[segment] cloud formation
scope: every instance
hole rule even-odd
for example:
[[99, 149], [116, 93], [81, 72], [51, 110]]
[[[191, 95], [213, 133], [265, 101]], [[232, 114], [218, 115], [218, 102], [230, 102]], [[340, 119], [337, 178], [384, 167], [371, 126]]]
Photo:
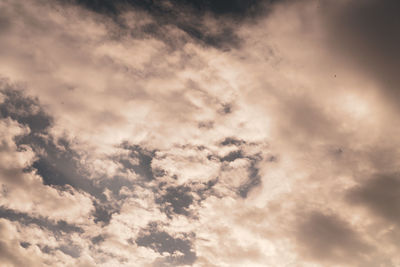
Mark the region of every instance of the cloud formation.
[[400, 236], [399, 217], [400, 170], [398, 88], [399, 37], [396, 1], [365, 0], [321, 1], [198, 1], [174, 0], [168, 1], [4, 0], [0, 5], [0, 260], [4, 266], [247, 266], [400, 266], [398, 253]]

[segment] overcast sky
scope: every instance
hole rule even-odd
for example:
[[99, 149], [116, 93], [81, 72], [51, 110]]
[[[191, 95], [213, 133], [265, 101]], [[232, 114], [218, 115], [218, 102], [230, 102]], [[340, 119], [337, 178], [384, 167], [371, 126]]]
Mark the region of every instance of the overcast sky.
[[191, 266], [200, 267], [262, 266], [281, 267], [400, 267], [400, 127], [400, 2], [396, 0], [34, 0], [0, 0], [0, 265], [6, 267], [78, 266], [139, 267]]

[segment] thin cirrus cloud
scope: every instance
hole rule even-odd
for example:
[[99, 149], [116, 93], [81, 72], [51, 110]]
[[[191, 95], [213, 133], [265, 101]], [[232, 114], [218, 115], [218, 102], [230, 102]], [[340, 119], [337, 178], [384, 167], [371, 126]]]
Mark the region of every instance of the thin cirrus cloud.
[[0, 260], [5, 266], [396, 266], [400, 264], [398, 253], [399, 235], [398, 197], [399, 189], [399, 142], [397, 52], [399, 21], [396, 17], [397, 1], [312, 1], [122, 1], [44, 0], [10, 1], [0, 2], [0, 195]]

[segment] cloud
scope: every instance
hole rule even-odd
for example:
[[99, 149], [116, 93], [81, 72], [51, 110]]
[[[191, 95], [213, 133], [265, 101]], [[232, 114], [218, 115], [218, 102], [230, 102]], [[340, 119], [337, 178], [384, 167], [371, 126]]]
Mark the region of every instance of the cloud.
[[166, 192], [156, 199], [156, 203], [157, 203], [163, 206], [165, 205], [165, 210], [168, 215], [172, 213], [187, 215], [189, 215], [188, 207], [193, 203], [193, 198], [190, 193], [192, 188], [185, 186], [179, 186], [177, 187], [167, 187], [165, 190]]
[[[191, 242], [190, 241], [190, 235], [186, 234], [179, 233], [178, 235], [182, 235], [182, 237], [174, 237], [166, 232], [157, 230], [157, 225], [153, 223], [149, 225], [149, 229], [145, 229], [143, 233], [139, 235], [135, 241], [138, 246], [142, 246], [149, 247], [161, 254], [166, 252], [170, 255], [164, 261], [176, 266], [185, 265], [189, 265], [193, 264], [196, 259], [196, 253], [193, 251]], [[159, 261], [155, 266], [162, 266], [163, 264]], [[150, 232], [146, 235], [146, 230]]]
[[102, 190], [95, 187], [91, 180], [87, 178], [79, 166], [79, 155], [71, 149], [68, 141], [64, 139], [56, 140], [51, 136], [48, 135], [48, 129], [51, 124], [51, 117], [44, 112], [37, 100], [36, 101], [27, 97], [23, 96], [21, 92], [7, 88], [4, 92], [4, 100], [0, 107], [4, 118], [10, 118], [29, 128], [29, 134], [18, 136], [16, 144], [19, 149], [28, 146], [35, 153], [37, 158], [33, 161], [32, 165], [26, 167], [36, 171], [41, 177], [45, 185], [49, 185], [62, 186], [69, 185], [79, 190], [82, 190], [101, 198]]
[[[78, 4], [92, 11], [111, 17], [129, 31], [135, 32], [139, 30], [142, 36], [151, 35], [164, 39], [168, 38], [162, 30], [162, 25], [172, 25], [183, 31], [196, 42], [209, 46], [224, 50], [236, 47], [241, 43], [240, 37], [236, 34], [234, 25], [242, 23], [247, 20], [253, 20], [269, 10], [271, 5], [277, 1], [260, 1], [256, 0], [246, 1], [239, 0], [233, 1], [190, 1], [182, 0], [164, 2], [144, 1], [97, 1], [95, 2], [82, 0], [76, 1], [60, 1], [68, 3]], [[124, 19], [120, 15], [127, 9], [139, 10], [152, 18], [152, 21], [139, 28], [131, 29]]]
[[142, 178], [146, 180], [152, 180], [155, 178], [153, 172], [151, 164], [155, 153], [154, 151], [147, 151], [139, 146], [137, 145], [130, 146], [129, 144], [123, 143], [122, 146], [124, 149], [129, 151], [125, 159], [120, 159], [119, 161], [122, 165], [124, 170], [131, 170]]
[[1, 220], [1, 224], [2, 240], [0, 244], [0, 257], [2, 261], [5, 266], [16, 266], [24, 264], [29, 263], [33, 266], [39, 266], [39, 264], [34, 262], [34, 257], [28, 258], [30, 257], [23, 256], [22, 252], [22, 248], [19, 248], [18, 243], [10, 234], [15, 233], [17, 229], [14, 229], [8, 224], [3, 220]]
[[43, 215], [44, 217], [48, 217], [59, 220], [80, 220], [81, 217], [90, 212], [91, 208], [91, 201], [84, 195], [68, 190], [62, 193], [51, 187], [45, 186], [41, 177], [29, 171], [29, 166], [35, 161], [35, 154], [29, 147], [23, 146], [19, 148], [14, 142], [16, 139], [30, 131], [13, 121], [7, 119], [0, 121], [0, 126], [2, 130], [2, 135], [3, 145], [0, 154], [1, 159], [0, 177], [2, 190], [1, 193], [2, 196], [1, 205], [5, 207], [23, 212]]
[[0, 85], [0, 255], [9, 266], [20, 266], [22, 261], [30, 266], [300, 266], [399, 266], [398, 250], [399, 230], [397, 212], [399, 120], [393, 104], [397, 98], [395, 90], [396, 44], [395, 21], [391, 19], [397, 4], [392, 1], [241, 1], [69, 1], [16, 0], [0, 2], [0, 74], [2, 78]]
[[334, 4], [327, 2], [325, 6], [324, 14], [327, 22], [329, 34], [329, 39], [334, 52], [342, 57], [347, 57], [347, 60], [357, 68], [374, 78], [379, 85], [381, 93], [389, 100], [393, 98], [395, 104], [399, 97], [399, 80], [396, 71], [399, 66], [399, 58], [398, 47], [400, 43], [400, 35], [397, 29], [400, 25], [395, 10], [399, 9], [399, 2], [390, 0], [382, 1], [367, 0], [369, 1], [347, 1], [339, 2]]
[[2, 81], [1, 91], [3, 95], [3, 100], [0, 106], [1, 113], [1, 117], [6, 118], [8, 117], [14, 120], [23, 125], [27, 125], [32, 133], [42, 133], [46, 131], [52, 124], [52, 120], [50, 116], [46, 114], [39, 104], [37, 99], [32, 99], [24, 97], [21, 92], [16, 90], [9, 85], [4, 81]]
[[328, 215], [318, 212], [314, 212], [306, 215], [304, 221], [298, 227], [296, 235], [303, 251], [309, 257], [318, 261], [333, 260], [333, 262], [343, 262], [348, 265], [352, 262], [355, 264], [360, 264], [363, 260], [363, 256], [369, 253], [371, 248], [366, 243], [362, 241], [359, 235], [353, 230], [349, 224], [334, 215]]
[[44, 218], [34, 218], [27, 214], [0, 207], [0, 217], [5, 218], [11, 221], [17, 221], [22, 224], [27, 225], [34, 224], [40, 227], [53, 232], [56, 234], [74, 232], [82, 233], [83, 229], [77, 226], [71, 225], [66, 222], [61, 220], [57, 222], [52, 222]]
[[398, 212], [400, 208], [398, 198], [399, 197], [400, 183], [397, 173], [392, 174], [380, 174], [366, 180], [349, 190], [347, 194], [347, 199], [350, 203], [367, 207], [369, 209], [374, 213], [396, 224], [396, 225], [400, 222]]

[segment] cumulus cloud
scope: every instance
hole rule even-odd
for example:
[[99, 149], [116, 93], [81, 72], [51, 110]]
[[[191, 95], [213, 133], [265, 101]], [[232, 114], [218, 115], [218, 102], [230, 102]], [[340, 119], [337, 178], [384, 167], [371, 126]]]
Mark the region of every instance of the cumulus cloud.
[[8, 0], [0, 2], [0, 237], [0, 259], [5, 266], [369, 266], [399, 266], [400, 260], [397, 252], [400, 238], [398, 197], [399, 191], [399, 120], [397, 104], [398, 35], [397, 1], [327, 1], [207, 1], [157, 1]]

